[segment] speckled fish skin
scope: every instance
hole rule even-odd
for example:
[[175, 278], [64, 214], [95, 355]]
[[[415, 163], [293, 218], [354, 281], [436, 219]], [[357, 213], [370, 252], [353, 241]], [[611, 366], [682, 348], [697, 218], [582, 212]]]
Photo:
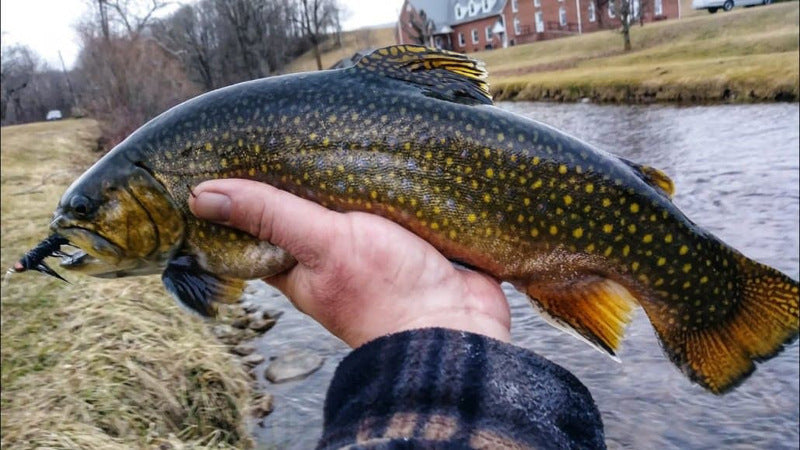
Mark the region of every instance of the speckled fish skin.
[[[162, 260], [181, 254], [195, 256], [201, 269], [225, 277], [249, 279], [284, 271], [296, 262], [285, 252], [239, 232], [198, 220], [187, 209], [190, 188], [209, 178], [244, 178], [262, 181], [338, 211], [363, 211], [384, 215], [429, 241], [448, 257], [515, 284], [548, 318], [613, 355], [634, 306], [643, 305], [670, 358], [692, 379], [714, 392], [725, 392], [754, 370], [753, 360], [769, 358], [798, 336], [798, 281], [748, 259], [687, 219], [669, 199], [670, 181], [658, 171], [627, 162], [547, 126], [493, 107], [479, 94], [483, 87], [478, 65], [454, 75], [454, 86], [432, 69], [432, 81], [416, 82], [417, 72], [408, 70], [402, 58], [457, 57], [415, 47], [397, 47], [370, 55], [354, 68], [256, 80], [209, 93], [172, 109], [141, 128], [98, 163], [97, 178], [117, 167], [133, 165], [144, 169], [168, 191], [186, 226], [181, 239]], [[63, 197], [58, 215], [69, 216], [70, 195], [92, 190], [77, 184]], [[472, 90], [457, 83], [472, 83]]]

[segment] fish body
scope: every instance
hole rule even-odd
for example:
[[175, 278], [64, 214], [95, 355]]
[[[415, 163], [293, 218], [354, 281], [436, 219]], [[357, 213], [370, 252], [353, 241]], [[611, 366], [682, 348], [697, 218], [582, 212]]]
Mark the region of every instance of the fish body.
[[297, 262], [283, 250], [244, 233], [194, 218], [187, 205], [192, 186], [213, 178], [245, 178], [261, 181], [338, 211], [363, 211], [386, 216], [430, 242], [447, 257], [515, 284], [548, 319], [613, 356], [635, 306], [643, 306], [671, 360], [695, 381], [714, 392], [725, 392], [754, 370], [753, 361], [770, 357], [798, 335], [798, 281], [749, 259], [689, 220], [670, 200], [673, 184], [663, 172], [613, 156], [541, 123], [493, 107], [480, 64], [461, 55], [412, 46], [394, 46], [368, 55], [353, 68], [256, 80], [205, 94], [174, 108], [149, 122], [110, 152], [69, 188], [59, 203], [52, 229], [88, 254], [86, 258], [71, 258], [64, 267], [106, 277], [160, 273], [168, 290], [184, 304], [204, 315], [213, 315], [213, 302], [234, 300], [242, 290], [242, 280], [265, 277], [287, 270]]

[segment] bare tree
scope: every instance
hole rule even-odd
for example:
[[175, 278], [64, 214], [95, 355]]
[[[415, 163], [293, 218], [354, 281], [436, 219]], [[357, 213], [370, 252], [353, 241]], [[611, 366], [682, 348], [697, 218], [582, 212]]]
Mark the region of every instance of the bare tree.
[[609, 0], [613, 2], [615, 11], [618, 16], [621, 23], [621, 33], [623, 37], [624, 47], [624, 51], [630, 51], [632, 47], [630, 37], [630, 30], [631, 22], [636, 20], [636, 15], [639, 12], [634, 10], [635, 9], [633, 3], [636, 0]]
[[420, 10], [418, 14], [412, 14], [409, 21], [404, 27], [407, 34], [416, 44], [429, 46], [433, 45], [432, 37], [435, 30], [435, 24], [433, 20], [428, 18], [427, 14], [424, 10]]
[[320, 44], [329, 28], [334, 25], [340, 9], [335, 0], [299, 0], [299, 22], [305, 36], [310, 41], [314, 54], [318, 70], [322, 70], [323, 68], [321, 59]]

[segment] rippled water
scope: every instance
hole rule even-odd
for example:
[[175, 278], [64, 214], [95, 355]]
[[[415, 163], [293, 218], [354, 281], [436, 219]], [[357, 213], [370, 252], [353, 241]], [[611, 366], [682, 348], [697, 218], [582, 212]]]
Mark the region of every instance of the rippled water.
[[[796, 279], [800, 277], [799, 182], [800, 106], [793, 104], [692, 107], [644, 106], [602, 106], [587, 104], [508, 103], [499, 106], [547, 123], [609, 151], [667, 172], [676, 183], [675, 203], [693, 220], [747, 255], [779, 269]], [[754, 375], [733, 392], [719, 398], [690, 383], [663, 355], [652, 329], [641, 310], [628, 329], [619, 364], [564, 333], [552, 328], [533, 312], [524, 296], [504, 285], [512, 310], [512, 337], [515, 344], [528, 348], [569, 369], [588, 386], [601, 410], [609, 448], [762, 448], [767, 449], [798, 448], [798, 426], [800, 410], [800, 354], [797, 341], [776, 358], [760, 365]], [[336, 365], [349, 349], [310, 319], [292, 309], [288, 301], [265, 288], [255, 295], [267, 298], [268, 307], [286, 312], [275, 327], [257, 343], [266, 357], [278, 355], [292, 347], [311, 348], [327, 358], [324, 367], [306, 380], [270, 386], [262, 379], [263, 365], [259, 369], [259, 383], [276, 396], [275, 411], [253, 430], [261, 445], [285, 448], [312, 448], [321, 431], [323, 397]]]

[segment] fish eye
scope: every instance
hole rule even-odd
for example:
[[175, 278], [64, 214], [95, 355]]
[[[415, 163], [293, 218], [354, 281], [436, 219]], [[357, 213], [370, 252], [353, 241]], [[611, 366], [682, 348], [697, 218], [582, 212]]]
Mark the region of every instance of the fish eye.
[[76, 216], [81, 217], [85, 217], [90, 213], [91, 205], [90, 200], [86, 196], [80, 195], [74, 195], [70, 200], [69, 204], [70, 208]]

